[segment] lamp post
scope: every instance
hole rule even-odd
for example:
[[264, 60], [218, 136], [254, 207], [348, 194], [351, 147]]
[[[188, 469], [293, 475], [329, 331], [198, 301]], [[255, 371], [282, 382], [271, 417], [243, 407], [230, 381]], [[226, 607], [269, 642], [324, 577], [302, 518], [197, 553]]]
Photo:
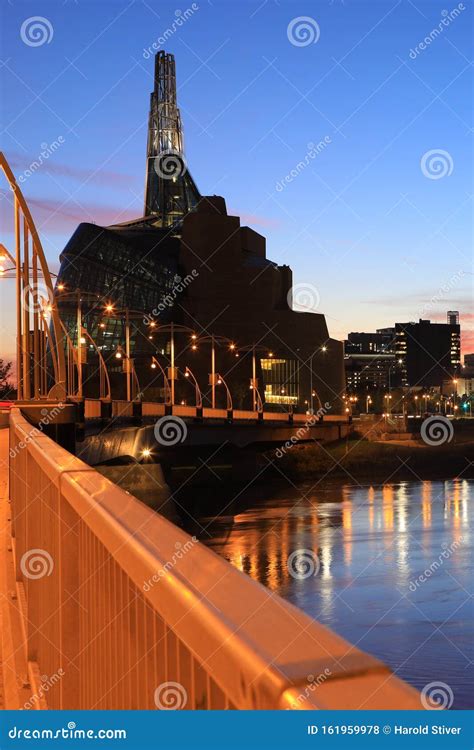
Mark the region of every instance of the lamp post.
[[226, 390], [227, 400], [227, 412], [232, 411], [233, 407], [232, 399], [230, 391], [223, 377], [218, 372], [216, 375], [217, 378], [216, 382], [218, 385], [223, 384]]
[[202, 395], [199, 386], [198, 382], [190, 368], [186, 366], [184, 376], [191, 379], [194, 384], [195, 388], [195, 401], [196, 409], [202, 409]]
[[313, 390], [313, 360], [316, 355], [320, 352], [324, 353], [327, 351], [327, 347], [328, 346], [324, 345], [312, 354], [310, 358], [310, 390], [311, 394], [310, 405], [310, 410], [311, 414], [314, 414], [314, 408], [313, 399], [315, 395], [318, 399], [319, 407], [320, 409], [322, 407], [321, 400], [319, 396], [315, 390]]
[[192, 336], [193, 343], [191, 348], [196, 351], [199, 343], [211, 342], [211, 371], [210, 375], [211, 395], [211, 404], [214, 410], [216, 401], [215, 397], [215, 386], [218, 375], [216, 372], [216, 344], [224, 343], [227, 344], [230, 351], [235, 351], [236, 345], [232, 340], [224, 336], [212, 334], [207, 336], [198, 336], [194, 333]]
[[165, 404], [171, 404], [171, 391], [169, 381], [167, 377], [164, 369], [156, 357], [152, 356], [151, 368], [154, 369], [158, 367], [160, 371], [163, 376], [164, 381], [165, 397]]
[[267, 347], [257, 344], [239, 346], [236, 355], [238, 357], [240, 352], [251, 353], [252, 355], [252, 376], [250, 379], [250, 389], [252, 392], [252, 407], [253, 411], [263, 411], [263, 402], [258, 388], [257, 367], [257, 352], [259, 352], [266, 355], [268, 359], [272, 359], [274, 355], [272, 351], [269, 351]]
[[253, 392], [253, 396], [254, 406], [253, 411], [257, 410], [259, 413], [263, 412], [263, 402], [257, 386], [252, 384], [252, 381], [250, 385], [250, 390], [254, 391]]
[[135, 400], [135, 397], [132, 398], [132, 394], [129, 391], [128, 377], [134, 377], [136, 382], [137, 390], [137, 395], [141, 393], [141, 389], [139, 381], [132, 360], [127, 353], [123, 351], [121, 346], [119, 345], [116, 350], [115, 354], [115, 358], [119, 360], [125, 358], [126, 362], [126, 366], [125, 371], [127, 375], [127, 392], [130, 397], [126, 400]]
[[371, 397], [368, 394], [366, 397], [366, 412], [368, 415], [369, 411], [369, 406], [372, 401]]
[[80, 292], [77, 291], [76, 323], [77, 339], [77, 357], [78, 379], [78, 396], [81, 400], [83, 396], [82, 359], [81, 340], [82, 322], [82, 313]]

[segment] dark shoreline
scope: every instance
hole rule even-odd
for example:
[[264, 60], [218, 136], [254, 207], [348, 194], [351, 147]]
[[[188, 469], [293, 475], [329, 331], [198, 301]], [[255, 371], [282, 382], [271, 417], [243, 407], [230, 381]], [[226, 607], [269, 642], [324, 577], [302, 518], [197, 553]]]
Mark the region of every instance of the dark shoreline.
[[316, 444], [295, 445], [279, 458], [275, 452], [265, 454], [275, 465], [274, 472], [288, 475], [294, 481], [304, 481], [309, 479], [330, 480], [331, 478], [344, 479], [351, 483], [359, 484], [359, 480], [376, 481], [382, 483], [400, 480], [448, 480], [456, 478], [474, 479], [474, 442], [470, 441], [434, 446], [427, 446], [422, 443], [408, 444], [387, 442], [371, 442], [354, 436], [352, 439], [327, 446]]

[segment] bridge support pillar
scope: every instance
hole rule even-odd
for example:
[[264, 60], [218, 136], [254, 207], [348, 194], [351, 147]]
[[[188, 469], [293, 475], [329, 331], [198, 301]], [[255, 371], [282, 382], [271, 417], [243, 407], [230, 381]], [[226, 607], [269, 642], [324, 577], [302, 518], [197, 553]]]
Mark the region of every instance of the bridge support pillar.
[[134, 420], [140, 423], [142, 419], [142, 402], [134, 401], [132, 405], [132, 413]]
[[112, 416], [112, 402], [110, 401], [101, 401], [101, 419], [104, 420], [110, 420]]

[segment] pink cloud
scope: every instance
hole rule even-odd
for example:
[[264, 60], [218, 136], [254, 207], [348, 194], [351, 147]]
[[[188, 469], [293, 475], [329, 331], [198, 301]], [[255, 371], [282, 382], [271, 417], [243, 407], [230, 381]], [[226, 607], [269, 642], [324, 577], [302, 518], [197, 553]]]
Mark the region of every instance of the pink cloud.
[[70, 201], [64, 202], [51, 199], [43, 199], [27, 198], [28, 203], [39, 231], [60, 232], [72, 232], [80, 222], [93, 222], [102, 227], [136, 218], [142, 213], [139, 208], [128, 207], [128, 208], [79, 203]]
[[[96, 170], [89, 168], [72, 166], [68, 164], [59, 163], [55, 161], [55, 157], [51, 157], [47, 160], [44, 160], [39, 167], [35, 169], [36, 174], [44, 171], [44, 173], [72, 179], [82, 183], [86, 181], [91, 182], [112, 187], [128, 187], [136, 178], [130, 176], [122, 173], [102, 168]], [[13, 152], [9, 152], [8, 159], [10, 165], [16, 174], [17, 179], [21, 174], [30, 169], [32, 164], [41, 160], [39, 155], [34, 156], [27, 154], [22, 154]]]
[[270, 228], [279, 226], [281, 222], [275, 219], [270, 218], [253, 214], [241, 213], [238, 209], [230, 208], [228, 210], [229, 215], [236, 216], [240, 217], [241, 223], [243, 225], [253, 225], [265, 227]]

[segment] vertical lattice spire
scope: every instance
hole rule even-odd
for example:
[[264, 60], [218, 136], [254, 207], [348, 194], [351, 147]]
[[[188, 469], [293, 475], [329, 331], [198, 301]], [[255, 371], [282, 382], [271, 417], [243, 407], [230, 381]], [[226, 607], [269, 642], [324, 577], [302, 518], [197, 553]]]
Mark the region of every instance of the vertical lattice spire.
[[154, 90], [151, 95], [148, 132], [146, 185], [145, 200], [145, 216], [153, 215], [157, 217], [157, 224], [164, 227], [172, 225], [181, 219], [184, 215], [195, 207], [200, 198], [199, 192], [189, 172], [185, 161], [181, 121], [176, 99], [176, 85], [175, 62], [173, 55], [160, 51], [155, 58]]

